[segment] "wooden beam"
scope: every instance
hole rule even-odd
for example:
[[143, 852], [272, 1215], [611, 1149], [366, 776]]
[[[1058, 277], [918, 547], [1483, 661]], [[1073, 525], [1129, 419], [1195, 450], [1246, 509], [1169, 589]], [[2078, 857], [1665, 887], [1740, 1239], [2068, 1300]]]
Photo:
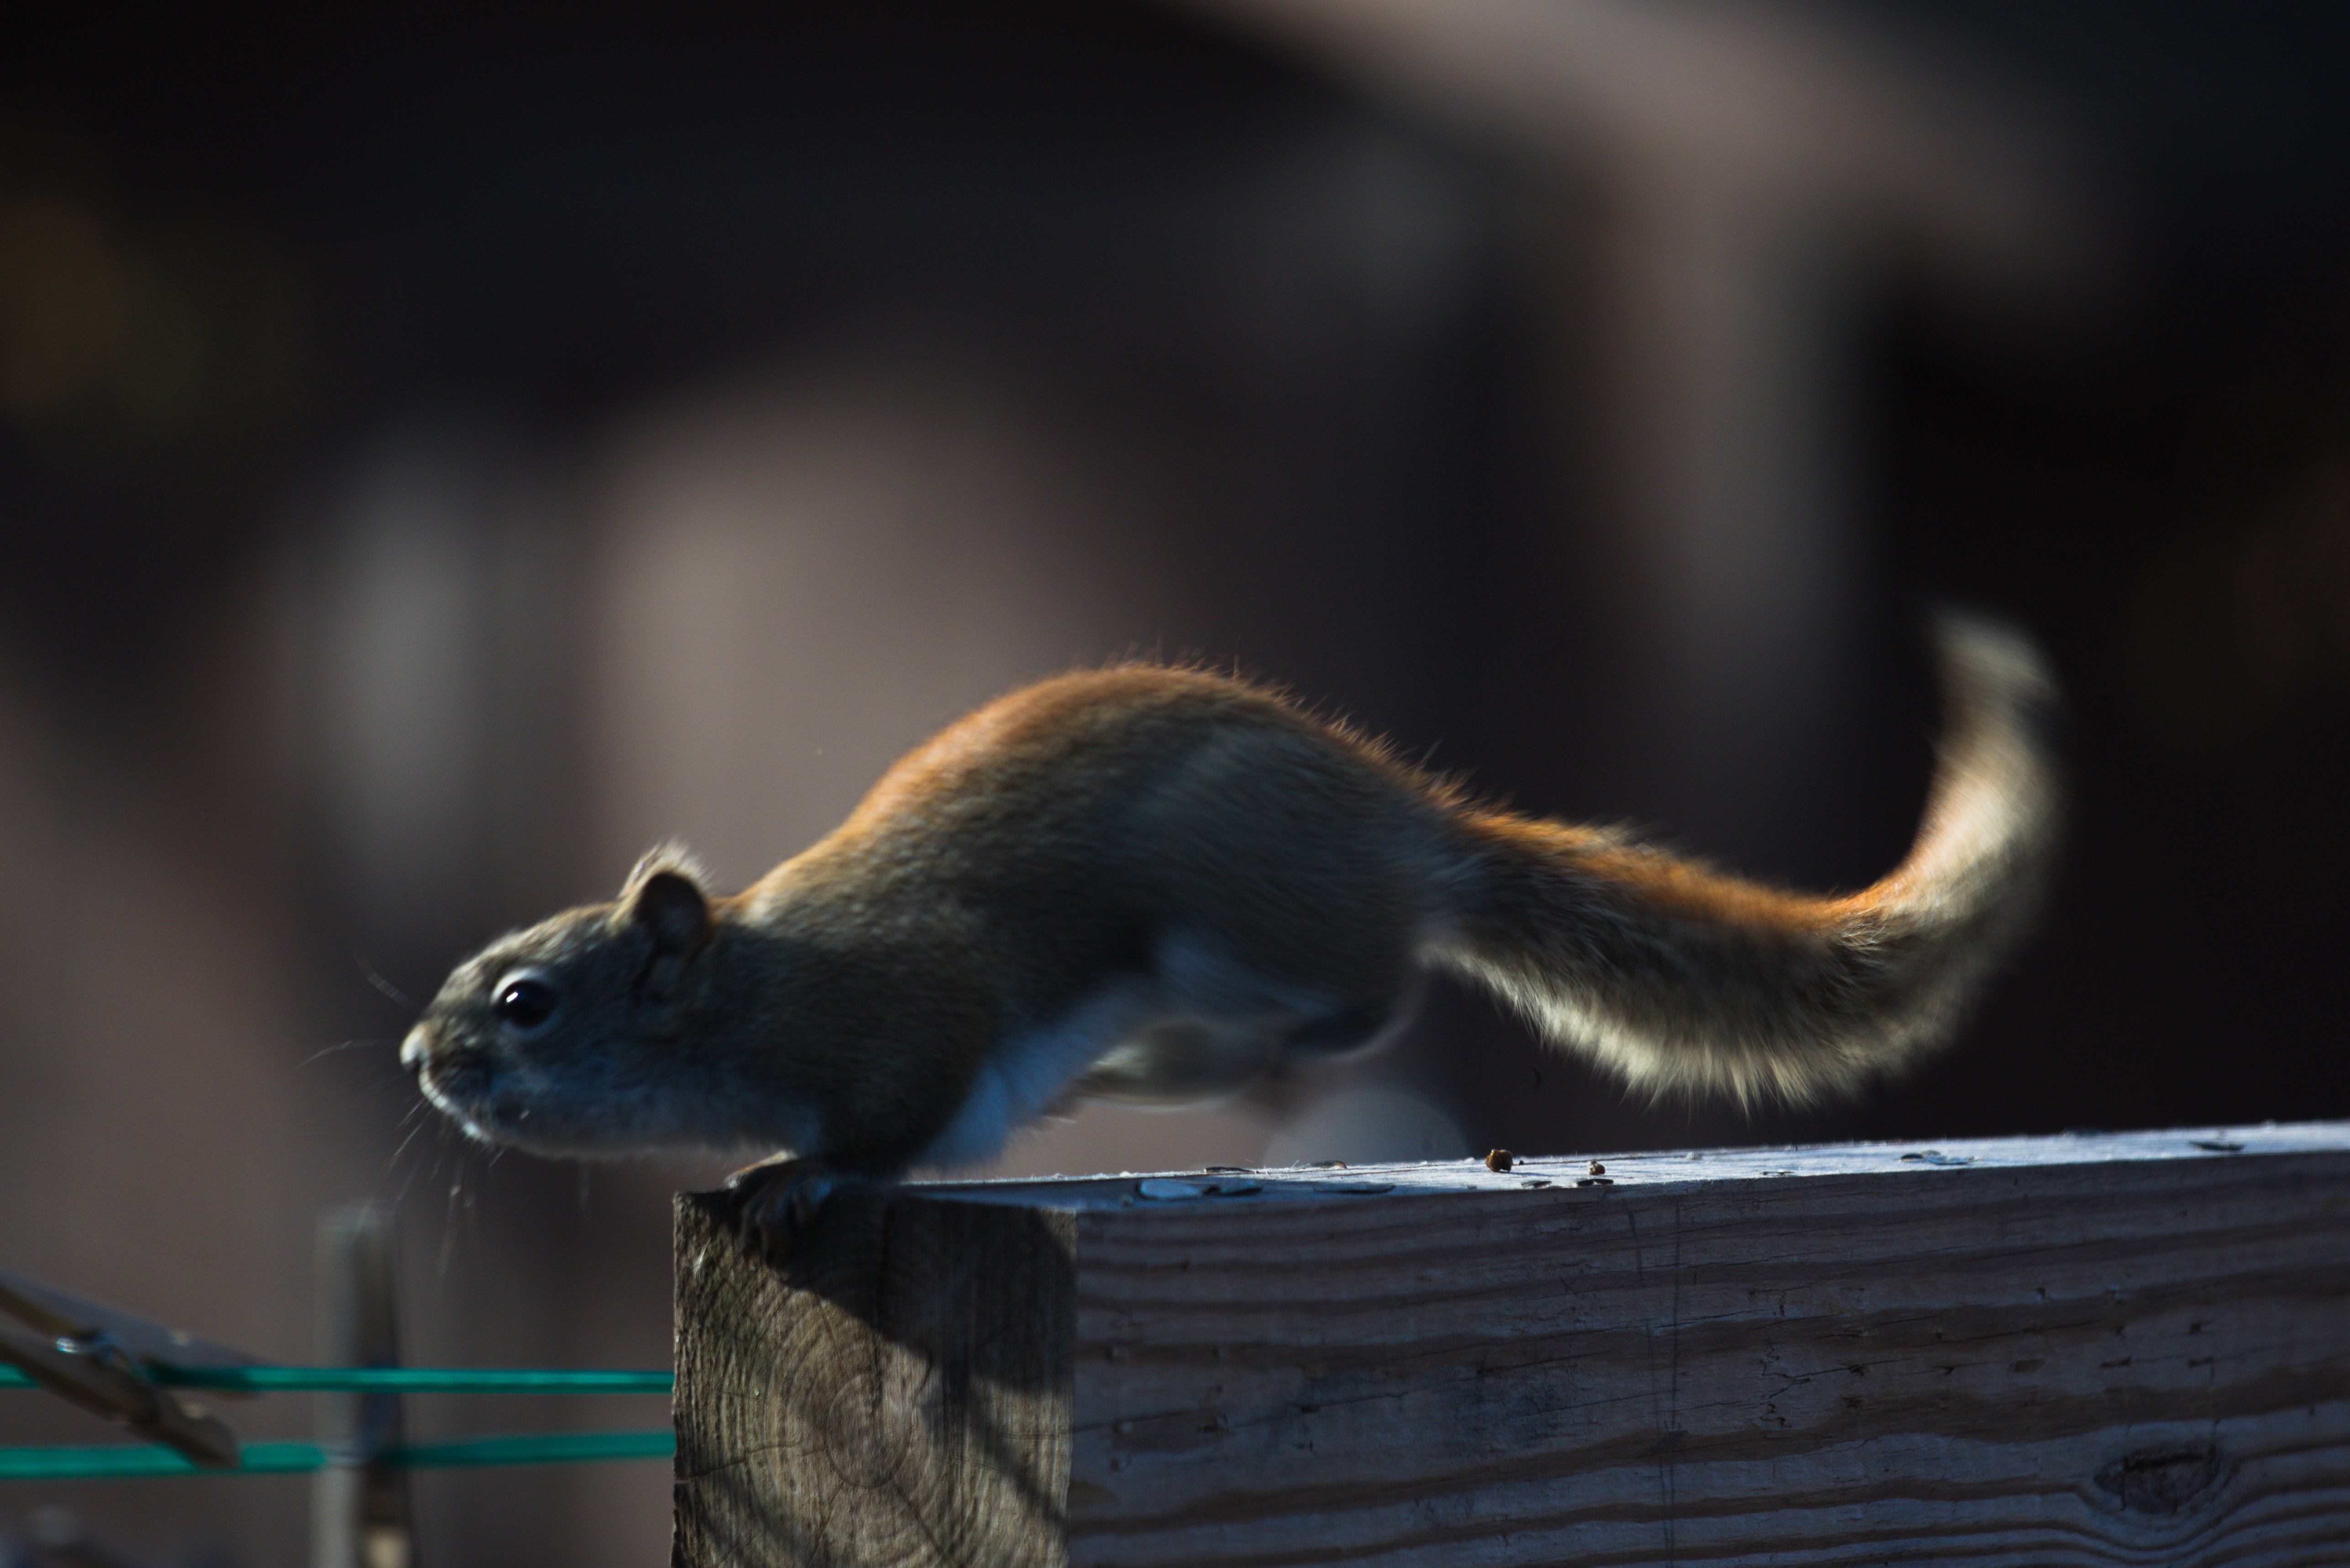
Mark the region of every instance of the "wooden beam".
[[2241, 1568], [2340, 1563], [2350, 1534], [2350, 1123], [2221, 1131], [1607, 1157], [1603, 1177], [1580, 1159], [1189, 1176], [919, 1186], [841, 1202], [783, 1272], [741, 1254], [718, 1195], [678, 1200], [678, 1563], [689, 1564], [1051, 1564], [1259, 1568], [1313, 1563], [2228, 1563]]
[[686, 1193], [678, 1199], [677, 1562], [696, 1564], [1055, 1563], [1069, 1478], [1075, 1216], [1050, 1210], [850, 1191], [829, 1203], [812, 1243], [784, 1274], [744, 1257], [734, 1241], [723, 1195]]

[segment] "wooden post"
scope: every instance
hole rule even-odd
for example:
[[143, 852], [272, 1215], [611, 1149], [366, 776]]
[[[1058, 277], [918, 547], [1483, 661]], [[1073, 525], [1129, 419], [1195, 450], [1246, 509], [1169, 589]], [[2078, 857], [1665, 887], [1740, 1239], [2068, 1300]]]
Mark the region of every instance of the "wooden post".
[[[403, 1441], [404, 1430], [399, 1395], [333, 1393], [316, 1395], [318, 1440], [330, 1453], [329, 1464], [314, 1474], [312, 1490], [312, 1568], [414, 1568], [413, 1541], [407, 1472], [381, 1458]], [[317, 1239], [317, 1357], [323, 1366], [386, 1367], [400, 1366], [397, 1230], [390, 1211], [361, 1202], [328, 1211], [320, 1218]]]
[[1582, 1159], [1112, 1179], [932, 1185], [848, 1199], [780, 1272], [741, 1253], [720, 1195], [678, 1200], [677, 1563], [681, 1564], [1003, 1565], [1542, 1564], [2227, 1563], [2241, 1568], [2339, 1563], [2350, 1533], [2350, 1123], [2225, 1131], [1607, 1157], [1603, 1176]]

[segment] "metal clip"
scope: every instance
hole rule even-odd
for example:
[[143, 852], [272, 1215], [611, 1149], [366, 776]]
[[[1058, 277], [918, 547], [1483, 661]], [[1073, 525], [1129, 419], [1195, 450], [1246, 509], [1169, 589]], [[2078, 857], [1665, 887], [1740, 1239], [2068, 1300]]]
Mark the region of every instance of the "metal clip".
[[234, 1468], [239, 1459], [238, 1439], [226, 1424], [157, 1385], [152, 1370], [257, 1365], [253, 1357], [0, 1272], [0, 1311], [30, 1327], [30, 1334], [0, 1323], [0, 1360], [14, 1365], [52, 1393], [172, 1448], [203, 1467]]

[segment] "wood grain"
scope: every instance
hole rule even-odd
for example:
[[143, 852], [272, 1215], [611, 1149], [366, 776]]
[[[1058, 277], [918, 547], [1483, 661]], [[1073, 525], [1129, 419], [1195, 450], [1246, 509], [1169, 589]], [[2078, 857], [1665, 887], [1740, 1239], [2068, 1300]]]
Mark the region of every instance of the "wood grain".
[[[681, 1562], [1069, 1563], [1083, 1568], [1260, 1568], [1319, 1563], [1664, 1564], [2340, 1564], [2350, 1561], [2350, 1127], [1951, 1145], [1938, 1152], [1887, 1147], [1608, 1158], [1608, 1186], [1572, 1186], [1583, 1166], [1524, 1160], [1509, 1176], [1457, 1167], [1267, 1174], [1191, 1201], [1150, 1201], [1134, 1179], [908, 1189], [886, 1202], [887, 1227], [921, 1231], [924, 1250], [1003, 1249], [912, 1270], [869, 1240], [844, 1249], [897, 1305], [863, 1312], [866, 1286], [785, 1287], [750, 1280], [696, 1297], [685, 1279], [689, 1205], [681, 1207], [681, 1478], [690, 1425], [701, 1476], [756, 1449], [790, 1521], [877, 1511], [853, 1552], [807, 1553], [805, 1525], [731, 1525], [745, 1553], [689, 1555], [681, 1480]], [[849, 1430], [873, 1412], [925, 1409], [924, 1442], [984, 1468], [988, 1447], [951, 1434], [899, 1364], [941, 1365], [983, 1332], [1067, 1334], [1065, 1394], [1020, 1397], [1021, 1439], [1012, 1508], [943, 1510], [968, 1528], [910, 1546], [887, 1520], [936, 1514], [921, 1487], [845, 1491], [811, 1456], [886, 1441]], [[731, 1364], [688, 1375], [687, 1346], [737, 1341]], [[758, 1417], [718, 1421], [691, 1407], [724, 1388]], [[691, 1324], [693, 1312], [745, 1314], [723, 1333]], [[995, 1232], [975, 1215], [1028, 1220], [1040, 1231]], [[742, 1519], [767, 1505], [737, 1492]]]
[[856, 1568], [952, 1563], [983, 1568], [1037, 1568], [1067, 1561], [1062, 1543], [1068, 1459], [1073, 1287], [1066, 1214], [851, 1191], [835, 1198], [794, 1266], [780, 1272], [742, 1253], [723, 1194], [681, 1194], [677, 1201], [676, 1523], [673, 1560], [677, 1564]]

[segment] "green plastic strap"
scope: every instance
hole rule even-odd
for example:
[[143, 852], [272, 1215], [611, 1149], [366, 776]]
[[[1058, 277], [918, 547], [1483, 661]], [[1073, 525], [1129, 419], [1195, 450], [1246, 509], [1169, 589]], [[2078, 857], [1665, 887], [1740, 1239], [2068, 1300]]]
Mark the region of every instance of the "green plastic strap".
[[[672, 1391], [673, 1376], [666, 1370], [424, 1368], [413, 1367], [370, 1368], [279, 1366], [182, 1369], [159, 1366], [150, 1369], [156, 1383], [220, 1391], [254, 1393], [317, 1391], [375, 1393], [592, 1394], [667, 1394]], [[18, 1368], [0, 1365], [0, 1388], [31, 1388], [38, 1386]]]
[[[319, 1445], [302, 1442], [258, 1442], [243, 1445], [239, 1465], [231, 1470], [200, 1468], [172, 1449], [145, 1445], [0, 1448], [0, 1481], [304, 1472], [326, 1468], [330, 1457]], [[388, 1462], [407, 1468], [455, 1468], [669, 1459], [674, 1452], [674, 1433], [665, 1429], [541, 1434], [470, 1438], [408, 1446], [381, 1455]]]
[[675, 1453], [675, 1434], [670, 1428], [647, 1430], [542, 1434], [458, 1439], [439, 1443], [410, 1445], [392, 1453], [393, 1461], [408, 1468], [464, 1468], [488, 1466], [656, 1459], [669, 1459]]

